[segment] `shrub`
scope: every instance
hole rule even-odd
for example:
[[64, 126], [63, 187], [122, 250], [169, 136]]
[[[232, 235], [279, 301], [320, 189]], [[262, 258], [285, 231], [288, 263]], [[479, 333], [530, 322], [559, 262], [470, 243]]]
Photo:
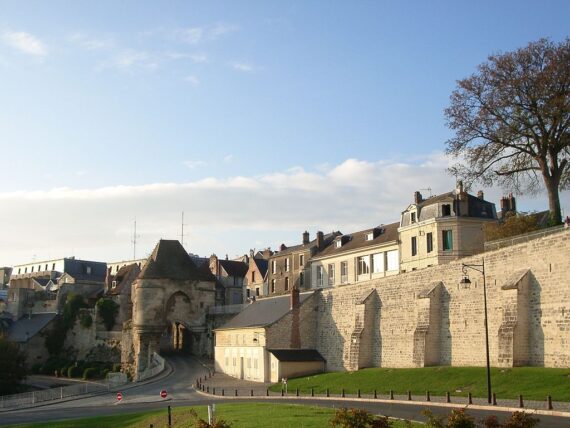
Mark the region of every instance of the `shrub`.
[[99, 315], [100, 315], [107, 330], [111, 330], [115, 323], [115, 319], [118, 313], [119, 309], [119, 305], [113, 301], [109, 299], [104, 299], [102, 298], [97, 301], [96, 305]]
[[363, 409], [351, 409], [341, 408], [336, 411], [330, 422], [332, 427], [349, 428], [388, 428], [392, 426], [392, 422], [385, 416], [376, 417], [371, 413]]
[[93, 367], [87, 367], [83, 372], [83, 379], [87, 380], [88, 379], [92, 379], [98, 377], [99, 373], [97, 368]]
[[85, 312], [83, 312], [80, 316], [80, 324], [82, 327], [87, 328], [91, 327], [93, 320], [90, 314]]
[[539, 423], [539, 419], [533, 417], [529, 414], [522, 412], [514, 412], [509, 420], [505, 421], [502, 428], [533, 428]]
[[457, 410], [454, 409], [449, 416], [447, 426], [449, 428], [476, 428], [475, 419], [469, 415], [465, 411], [465, 409], [461, 409]]
[[68, 368], [67, 375], [70, 378], [75, 378], [79, 377], [82, 373], [82, 369], [81, 368], [74, 365], [73, 365]]

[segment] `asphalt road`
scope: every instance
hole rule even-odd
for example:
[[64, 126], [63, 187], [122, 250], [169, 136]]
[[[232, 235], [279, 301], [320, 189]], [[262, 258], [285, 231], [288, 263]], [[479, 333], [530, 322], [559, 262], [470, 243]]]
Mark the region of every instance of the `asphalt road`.
[[[116, 392], [60, 403], [30, 409], [0, 413], [0, 425], [4, 426], [21, 423], [42, 422], [96, 416], [103, 416], [160, 409], [169, 406], [189, 406], [228, 402], [257, 402], [292, 403], [336, 408], [343, 407], [354, 407], [363, 408], [375, 413], [405, 419], [423, 421], [422, 410], [431, 406], [408, 404], [372, 402], [357, 402], [339, 399], [325, 400], [306, 398], [301, 400], [293, 398], [259, 398], [255, 399], [211, 397], [196, 392], [191, 386], [194, 380], [205, 373], [205, 369], [195, 358], [184, 356], [168, 357], [172, 371], [147, 383], [123, 390], [123, 400], [119, 403], [116, 398]], [[566, 428], [570, 427], [570, 418], [539, 415], [540, 427]], [[468, 413], [480, 420], [488, 415], [494, 414], [501, 418], [507, 417], [510, 413], [506, 412], [469, 409]], [[435, 415], [448, 415], [451, 409], [433, 406], [431, 409]], [[162, 389], [168, 390], [168, 398], [162, 399], [159, 394]]]

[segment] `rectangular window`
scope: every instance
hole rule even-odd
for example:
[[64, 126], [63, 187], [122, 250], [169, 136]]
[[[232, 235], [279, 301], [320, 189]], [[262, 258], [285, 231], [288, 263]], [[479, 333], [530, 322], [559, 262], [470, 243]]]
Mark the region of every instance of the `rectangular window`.
[[335, 281], [335, 265], [333, 264], [329, 264], [328, 267], [328, 282], [329, 286], [333, 286]]
[[255, 292], [255, 296], [259, 296], [260, 295], [260, 291], [259, 287], [256, 287]]
[[271, 282], [271, 292], [274, 293], [275, 293], [275, 279], [272, 279]]
[[372, 255], [372, 269], [373, 273], [381, 273], [385, 271], [384, 254], [385, 253], [377, 253]]
[[387, 271], [394, 271], [399, 269], [399, 263], [398, 258], [399, 260], [398, 250], [387, 251], [387, 264], [386, 262], [387, 267]]
[[442, 207], [442, 216], [450, 216], [451, 214], [451, 205], [449, 204], [443, 204]]
[[276, 274], [277, 269], [276, 268], [276, 261], [274, 260], [272, 260], [272, 268], [271, 270], [273, 274]]
[[341, 282], [342, 284], [346, 284], [348, 281], [348, 262], [344, 261], [345, 262], [341, 262]]
[[251, 290], [248, 288], [247, 287], [246, 292], [247, 298], [249, 298], [251, 294]]
[[251, 282], [254, 283], [255, 281], [255, 271], [252, 271], [251, 274]]
[[299, 264], [301, 268], [304, 266], [304, 256], [302, 253], [299, 257]]
[[432, 252], [433, 250], [433, 235], [430, 231], [426, 236], [427, 252], [428, 253]]
[[370, 257], [368, 256], [360, 256], [362, 257], [358, 257], [357, 261], [358, 267], [358, 275], [370, 274]]
[[453, 245], [452, 232], [451, 230], [443, 230], [442, 232], [443, 246], [443, 250], [445, 251], [449, 251], [453, 249]]
[[52, 266], [52, 270], [55, 270], [55, 263], [53, 263]]
[[416, 223], [416, 213], [414, 212], [412, 213], [411, 214], [411, 223]]
[[288, 291], [289, 289], [289, 279], [287, 276], [285, 279], [285, 291]]
[[317, 279], [316, 277], [318, 287], [322, 287], [323, 285], [323, 267], [321, 266], [317, 266]]
[[366, 242], [367, 241], [370, 241], [374, 239], [374, 236], [372, 232], [371, 233], [367, 233], [365, 237]]
[[417, 255], [417, 236], [416, 238], [415, 236], [411, 238], [411, 255], [413, 256]]
[[33, 274], [34, 270], [34, 266], [31, 267], [31, 271]]
[[285, 260], [285, 271], [288, 272], [289, 272], [290, 268], [290, 260], [291, 259], [287, 258]]

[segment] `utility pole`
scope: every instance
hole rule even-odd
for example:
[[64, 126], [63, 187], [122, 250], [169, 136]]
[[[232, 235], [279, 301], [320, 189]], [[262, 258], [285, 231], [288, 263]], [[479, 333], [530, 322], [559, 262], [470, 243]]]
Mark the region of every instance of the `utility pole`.
[[182, 211], [181, 222], [181, 237], [180, 241], [182, 246], [184, 247], [184, 239], [185, 235], [184, 230], [185, 223], [184, 222], [184, 211]]

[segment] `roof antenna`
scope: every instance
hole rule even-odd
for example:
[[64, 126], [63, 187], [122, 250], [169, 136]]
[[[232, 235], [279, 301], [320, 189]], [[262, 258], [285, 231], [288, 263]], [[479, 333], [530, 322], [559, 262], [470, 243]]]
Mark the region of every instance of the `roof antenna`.
[[182, 246], [184, 247], [184, 239], [185, 235], [184, 230], [185, 223], [184, 222], [184, 211], [182, 211], [181, 220], [181, 237], [180, 241]]
[[431, 199], [432, 195], [432, 191], [431, 187], [427, 187], [429, 188], [418, 189], [421, 191], [427, 191], [429, 192], [429, 196]]
[[137, 230], [136, 219], [135, 217], [134, 224], [134, 229], [133, 236], [131, 242], [133, 245], [133, 260], [136, 260], [136, 248], [137, 238], [139, 238], [141, 236], [137, 234]]

